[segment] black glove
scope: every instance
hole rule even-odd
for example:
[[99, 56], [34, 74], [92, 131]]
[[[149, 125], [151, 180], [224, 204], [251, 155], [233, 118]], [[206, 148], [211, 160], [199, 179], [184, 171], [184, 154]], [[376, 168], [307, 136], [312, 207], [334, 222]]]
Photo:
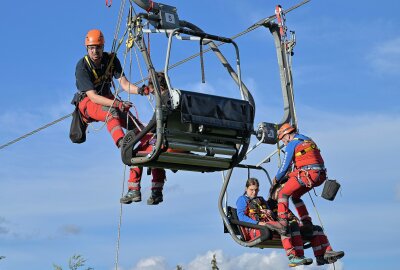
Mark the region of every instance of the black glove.
[[134, 105], [131, 102], [127, 101], [122, 101], [116, 100], [113, 105], [113, 107], [115, 107], [119, 109], [120, 111], [125, 112], [129, 111], [129, 109]]

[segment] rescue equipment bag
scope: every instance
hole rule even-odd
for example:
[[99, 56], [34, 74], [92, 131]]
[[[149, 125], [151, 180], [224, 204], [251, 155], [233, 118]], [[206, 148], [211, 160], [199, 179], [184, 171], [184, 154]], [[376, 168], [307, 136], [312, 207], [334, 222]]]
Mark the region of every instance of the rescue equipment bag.
[[83, 121], [81, 114], [78, 107], [76, 106], [74, 111], [72, 114], [72, 119], [70, 129], [70, 138], [73, 143], [82, 143], [86, 141], [86, 137], [87, 123]]
[[329, 179], [325, 181], [323, 191], [321, 195], [324, 199], [332, 201], [335, 199], [337, 193], [340, 188], [341, 185], [335, 180], [329, 180]]

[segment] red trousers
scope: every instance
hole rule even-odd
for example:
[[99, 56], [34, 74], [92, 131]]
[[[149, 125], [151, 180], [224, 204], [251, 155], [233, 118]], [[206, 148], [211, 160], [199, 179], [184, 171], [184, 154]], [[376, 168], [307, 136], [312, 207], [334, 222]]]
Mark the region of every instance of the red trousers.
[[326, 172], [323, 170], [306, 170], [308, 171], [300, 170], [296, 170], [289, 174], [289, 178], [282, 189], [278, 192], [278, 217], [284, 219], [288, 219], [289, 211], [289, 204], [288, 200], [291, 196], [294, 204], [299, 217], [301, 221], [308, 220], [306, 221], [311, 221], [311, 218], [304, 203], [300, 197], [306, 193], [314, 187], [321, 185], [326, 179]]
[[293, 255], [301, 257], [304, 256], [303, 241], [301, 237], [300, 231], [298, 226], [297, 223], [295, 224], [291, 224], [291, 231], [290, 235], [281, 235], [281, 238], [282, 244], [285, 250], [287, 255]]
[[[151, 190], [153, 191], [157, 190], [158, 191], [162, 191], [166, 177], [165, 169], [155, 168], [151, 170], [152, 178], [152, 185]], [[128, 182], [128, 189], [131, 190], [138, 190], [142, 189], [140, 184], [143, 171], [143, 167], [131, 167], [130, 172], [130, 176]]]
[[107, 128], [117, 146], [118, 141], [123, 138], [125, 134], [122, 128], [128, 129], [132, 129], [136, 126], [133, 122], [134, 116], [129, 113], [125, 112], [121, 112], [119, 109], [111, 107], [100, 105], [93, 102], [86, 96], [79, 104], [79, 109], [84, 118], [86, 118], [89, 122], [93, 121], [97, 121], [106, 122]]
[[[107, 128], [117, 146], [120, 139], [122, 139], [125, 135], [123, 128], [130, 130], [141, 124], [133, 115], [127, 112], [122, 112], [116, 108], [100, 105], [93, 102], [86, 96], [79, 104], [79, 109], [81, 113], [88, 121], [99, 121], [106, 122]], [[140, 190], [140, 184], [142, 173], [142, 167], [132, 167], [130, 170], [130, 176], [128, 182], [128, 188], [134, 190]], [[166, 176], [165, 169], [152, 169], [153, 180], [152, 181], [152, 190], [162, 190]], [[149, 146], [148, 141], [151, 137], [150, 135], [144, 137], [138, 147], [138, 151], [143, 151], [148, 150]], [[136, 121], [136, 124], [133, 122]]]
[[310, 241], [311, 245], [313, 249], [313, 252], [315, 256], [322, 256], [324, 255], [326, 251], [331, 251], [332, 249], [327, 237], [320, 226], [315, 226], [314, 224], [313, 229], [313, 235]]

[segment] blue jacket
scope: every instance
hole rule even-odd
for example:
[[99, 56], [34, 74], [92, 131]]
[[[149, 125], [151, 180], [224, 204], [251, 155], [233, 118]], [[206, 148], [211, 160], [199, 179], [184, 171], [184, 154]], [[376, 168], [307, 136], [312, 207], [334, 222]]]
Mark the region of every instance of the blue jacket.
[[237, 199], [236, 204], [238, 219], [241, 221], [255, 224], [259, 223], [257, 221], [252, 219], [248, 216], [245, 213], [250, 198], [245, 195], [242, 195]]
[[279, 168], [277, 173], [275, 177], [278, 182], [285, 176], [292, 163], [294, 159], [294, 155], [295, 149], [298, 145], [302, 143], [303, 140], [311, 140], [311, 138], [301, 134], [295, 134], [294, 138], [297, 138], [301, 140], [294, 140], [290, 141], [286, 147], [285, 152], [285, 153], [281, 167]]

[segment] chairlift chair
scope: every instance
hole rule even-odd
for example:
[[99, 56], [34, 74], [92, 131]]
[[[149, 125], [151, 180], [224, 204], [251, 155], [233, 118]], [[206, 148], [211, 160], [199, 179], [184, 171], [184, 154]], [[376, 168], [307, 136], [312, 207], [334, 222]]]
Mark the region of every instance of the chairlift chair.
[[[141, 51], [149, 71], [151, 79], [155, 87], [156, 108], [153, 118], [145, 128], [139, 133], [130, 132], [125, 136], [121, 150], [122, 159], [125, 164], [131, 166], [141, 166], [204, 172], [211, 172], [225, 170], [232, 168], [241, 162], [245, 155], [250, 142], [250, 136], [254, 133], [253, 128], [255, 109], [254, 101], [246, 86], [241, 82], [239, 51], [237, 44], [231, 39], [206, 33], [196, 26], [188, 22], [179, 20], [175, 8], [157, 3], [158, 12], [150, 13], [141, 13], [134, 16], [132, 20], [139, 23], [145, 19], [155, 26], [155, 30], [149, 30], [150, 33], [166, 33], [169, 38], [164, 71], [170, 97], [169, 102], [163, 102], [160, 88], [152, 62], [142, 35], [145, 30], [141, 27], [135, 27], [136, 43]], [[168, 75], [169, 63], [173, 36], [179, 39], [199, 41], [201, 48], [205, 43], [212, 49], [238, 86], [243, 100], [172, 88]], [[233, 45], [236, 53], [237, 72], [235, 72], [213, 41], [219, 41]], [[149, 132], [154, 134], [155, 142], [150, 152], [136, 150], [137, 143]], [[134, 1], [143, 3], [147, 1]]]

